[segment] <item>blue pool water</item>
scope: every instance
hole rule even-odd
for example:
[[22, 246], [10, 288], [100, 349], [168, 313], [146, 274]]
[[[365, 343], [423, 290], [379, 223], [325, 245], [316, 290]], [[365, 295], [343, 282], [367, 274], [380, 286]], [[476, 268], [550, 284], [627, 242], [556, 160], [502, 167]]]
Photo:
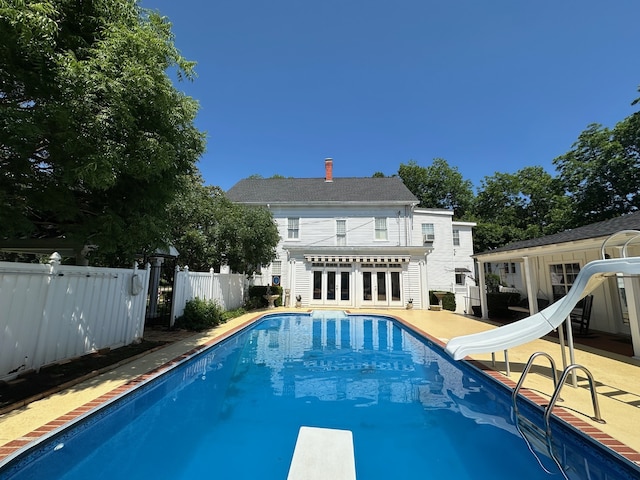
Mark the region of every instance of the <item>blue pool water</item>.
[[[430, 344], [387, 317], [370, 316], [345, 316], [335, 311], [318, 316], [283, 314], [269, 317], [195, 357], [9, 462], [0, 471], [0, 479], [20, 480], [45, 478], [58, 480], [231, 478], [236, 479], [286, 479], [300, 426], [311, 426], [353, 431], [357, 479], [424, 478], [471, 479], [540, 479], [557, 478], [623, 479], [640, 478], [640, 470], [559, 424], [554, 425], [553, 448], [565, 474], [561, 473], [557, 465], [532, 438], [525, 442], [512, 421], [510, 392], [465, 363], [452, 361], [439, 347]], [[518, 409], [539, 425], [543, 413], [523, 400]]]

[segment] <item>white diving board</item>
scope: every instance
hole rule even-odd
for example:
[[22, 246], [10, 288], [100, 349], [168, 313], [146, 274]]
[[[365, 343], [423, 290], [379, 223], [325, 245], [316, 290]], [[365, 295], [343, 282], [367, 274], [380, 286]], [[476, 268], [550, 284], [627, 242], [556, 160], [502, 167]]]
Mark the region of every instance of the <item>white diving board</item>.
[[299, 431], [287, 480], [356, 480], [354, 449], [352, 431], [302, 426]]

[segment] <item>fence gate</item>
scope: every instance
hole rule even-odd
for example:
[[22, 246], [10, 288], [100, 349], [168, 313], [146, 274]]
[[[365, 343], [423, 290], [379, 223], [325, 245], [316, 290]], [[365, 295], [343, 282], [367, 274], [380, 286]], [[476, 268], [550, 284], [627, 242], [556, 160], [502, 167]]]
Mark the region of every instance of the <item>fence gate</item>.
[[147, 259], [151, 265], [151, 269], [149, 279], [149, 284], [145, 325], [154, 326], [160, 325], [169, 327], [170, 325], [176, 265], [177, 261], [175, 257], [154, 256]]

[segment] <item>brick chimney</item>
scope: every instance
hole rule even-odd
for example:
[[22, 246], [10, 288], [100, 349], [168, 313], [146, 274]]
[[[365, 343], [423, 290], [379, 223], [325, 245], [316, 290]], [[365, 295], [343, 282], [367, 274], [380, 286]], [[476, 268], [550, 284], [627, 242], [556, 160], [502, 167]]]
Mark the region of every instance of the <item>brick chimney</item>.
[[333, 160], [330, 158], [326, 158], [325, 161], [325, 182], [333, 182], [332, 167], [333, 169]]

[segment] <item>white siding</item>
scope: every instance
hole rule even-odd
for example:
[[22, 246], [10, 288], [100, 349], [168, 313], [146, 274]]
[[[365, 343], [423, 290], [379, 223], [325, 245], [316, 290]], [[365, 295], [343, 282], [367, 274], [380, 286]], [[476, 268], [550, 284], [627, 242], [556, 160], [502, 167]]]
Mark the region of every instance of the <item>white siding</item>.
[[[390, 246], [407, 245], [408, 239], [405, 232], [410, 227], [410, 218], [403, 215], [404, 209], [393, 207], [380, 208], [360, 207], [327, 206], [323, 208], [311, 208], [307, 207], [293, 208], [270, 207], [277, 224], [284, 245], [336, 246], [336, 219], [346, 219], [347, 237], [347, 246]], [[383, 217], [387, 219], [387, 240], [375, 240], [375, 217]], [[300, 236], [297, 240], [287, 238], [287, 220], [291, 217], [300, 218], [299, 228]]]
[[[312, 295], [312, 268], [301, 253], [308, 247], [310, 252], [316, 248], [329, 253], [334, 246], [339, 251], [357, 255], [360, 248], [369, 257], [375, 257], [376, 248], [417, 247], [423, 250], [422, 223], [434, 224], [435, 239], [432, 250], [426, 257], [414, 255], [409, 263], [403, 263], [401, 277], [401, 302], [388, 302], [395, 307], [405, 306], [409, 299], [413, 299], [414, 308], [428, 308], [428, 290], [444, 290], [456, 293], [458, 310], [464, 311], [466, 287], [455, 285], [455, 268], [465, 268], [473, 273], [472, 223], [457, 222], [455, 227], [460, 231], [460, 245], [453, 247], [453, 216], [451, 211], [440, 209], [412, 209], [408, 206], [370, 205], [347, 205], [330, 204], [323, 206], [285, 206], [271, 205], [270, 209], [278, 227], [281, 239], [277, 249], [278, 260], [282, 262], [282, 287], [291, 291], [291, 304], [295, 304], [295, 295], [302, 295], [302, 306], [312, 306], [323, 302], [314, 302]], [[350, 267], [351, 279], [350, 306], [362, 306], [362, 266], [357, 263]], [[387, 240], [375, 240], [375, 218], [387, 218]], [[346, 245], [339, 247], [336, 235], [336, 219], [346, 220]], [[289, 239], [287, 234], [289, 218], [299, 218], [299, 239]], [[263, 269], [263, 280], [272, 278], [269, 267]]]

